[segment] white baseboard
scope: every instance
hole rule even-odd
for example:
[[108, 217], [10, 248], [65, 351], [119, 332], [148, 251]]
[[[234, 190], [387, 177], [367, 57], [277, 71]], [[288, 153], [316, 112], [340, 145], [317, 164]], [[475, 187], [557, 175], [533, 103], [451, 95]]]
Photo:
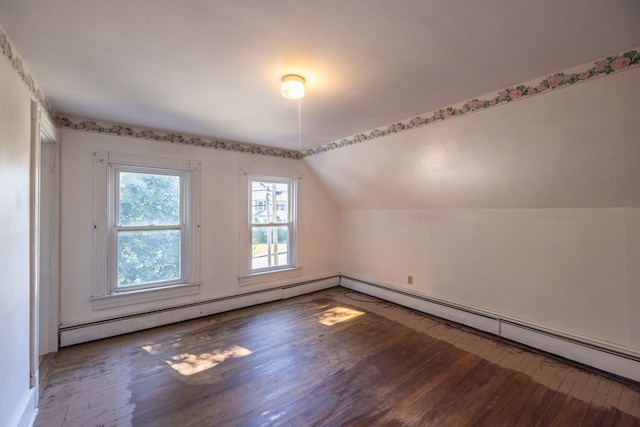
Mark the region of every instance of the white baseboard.
[[237, 309], [288, 298], [329, 288], [339, 286], [339, 275], [262, 290], [176, 307], [107, 320], [68, 327], [59, 329], [60, 347], [68, 346], [169, 324]]
[[342, 276], [340, 283], [343, 287], [379, 298], [476, 329], [552, 354], [577, 362], [590, 367], [635, 381], [640, 383], [640, 356], [632, 351], [599, 342], [589, 341], [562, 331], [546, 329], [537, 325], [532, 325], [513, 319], [509, 319], [475, 308], [467, 307], [454, 303], [423, 296], [382, 284], [368, 282], [360, 279]]
[[155, 327], [264, 303], [293, 297], [340, 285], [344, 287], [473, 328], [598, 369], [602, 371], [640, 382], [640, 355], [626, 349], [598, 342], [589, 341], [562, 331], [553, 330], [513, 319], [508, 319], [474, 307], [469, 307], [412, 293], [386, 285], [344, 276], [334, 276], [300, 283], [212, 300], [195, 304], [70, 327], [60, 329], [60, 346], [62, 347]]
[[6, 420], [9, 422], [8, 426], [25, 427], [30, 427], [34, 425], [38, 411], [37, 404], [37, 387], [32, 387], [26, 394], [23, 399], [21, 407], [16, 411], [13, 422], [10, 420]]

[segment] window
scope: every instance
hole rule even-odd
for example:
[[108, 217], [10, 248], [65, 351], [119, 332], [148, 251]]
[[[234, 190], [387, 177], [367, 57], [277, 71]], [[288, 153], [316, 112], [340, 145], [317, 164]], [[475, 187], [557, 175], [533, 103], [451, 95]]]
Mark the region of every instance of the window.
[[295, 181], [290, 179], [284, 180], [255, 177], [251, 179], [251, 204], [256, 207], [252, 208], [250, 225], [251, 231], [251, 271], [256, 272], [262, 270], [274, 269], [292, 266], [290, 253], [291, 243], [291, 237], [293, 233], [293, 212], [291, 208]]
[[184, 186], [188, 178], [187, 172], [150, 168], [140, 168], [116, 165], [111, 165], [114, 182], [115, 213], [111, 236], [113, 240], [110, 246], [110, 253], [115, 273], [111, 287], [114, 292], [154, 287], [185, 282], [184, 264], [185, 222], [185, 195]]
[[298, 236], [297, 202], [299, 189], [301, 182], [301, 174], [296, 173], [279, 176], [260, 173], [254, 173], [242, 170], [244, 186], [249, 191], [245, 197], [243, 211], [247, 212], [241, 236], [241, 255], [246, 261], [241, 268], [241, 284], [245, 284], [242, 276], [259, 275], [298, 268], [300, 259], [296, 244]]
[[97, 151], [94, 155], [95, 189], [96, 195], [94, 235], [94, 309], [98, 309], [194, 294], [199, 291], [199, 221], [198, 212], [199, 162], [125, 155]]

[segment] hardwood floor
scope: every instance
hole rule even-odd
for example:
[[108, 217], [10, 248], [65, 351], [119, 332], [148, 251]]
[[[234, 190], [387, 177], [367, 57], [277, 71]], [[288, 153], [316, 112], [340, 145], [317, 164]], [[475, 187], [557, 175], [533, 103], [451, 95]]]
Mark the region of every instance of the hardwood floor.
[[640, 426], [640, 389], [520, 348], [462, 327], [342, 288], [335, 288], [317, 293], [155, 329], [62, 349], [56, 356], [43, 383], [37, 426], [310, 426], [315, 425], [464, 426]]

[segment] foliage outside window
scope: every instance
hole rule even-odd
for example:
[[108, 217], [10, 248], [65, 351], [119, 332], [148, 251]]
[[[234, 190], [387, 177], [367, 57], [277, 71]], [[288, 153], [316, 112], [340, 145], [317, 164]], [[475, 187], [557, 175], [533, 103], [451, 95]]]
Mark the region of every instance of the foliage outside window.
[[114, 166], [113, 171], [116, 184], [116, 211], [114, 229], [113, 259], [116, 263], [116, 274], [114, 290], [122, 291], [176, 283], [184, 281], [182, 256], [184, 252], [184, 182], [186, 178], [183, 174], [168, 170], [140, 170], [136, 168]]
[[199, 216], [200, 162], [194, 161], [97, 151], [93, 153], [94, 159], [94, 193], [93, 294], [91, 298], [95, 310], [105, 309], [196, 294], [199, 292], [199, 263], [200, 251]]

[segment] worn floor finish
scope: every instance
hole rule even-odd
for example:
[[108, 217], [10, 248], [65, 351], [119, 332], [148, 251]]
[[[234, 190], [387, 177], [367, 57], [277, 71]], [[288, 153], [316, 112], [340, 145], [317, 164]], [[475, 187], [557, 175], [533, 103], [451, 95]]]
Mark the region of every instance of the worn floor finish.
[[60, 350], [43, 382], [40, 409], [36, 426], [309, 426], [313, 425], [474, 426], [640, 426], [640, 390], [636, 388], [478, 334], [474, 332], [343, 288], [335, 288], [322, 292]]

